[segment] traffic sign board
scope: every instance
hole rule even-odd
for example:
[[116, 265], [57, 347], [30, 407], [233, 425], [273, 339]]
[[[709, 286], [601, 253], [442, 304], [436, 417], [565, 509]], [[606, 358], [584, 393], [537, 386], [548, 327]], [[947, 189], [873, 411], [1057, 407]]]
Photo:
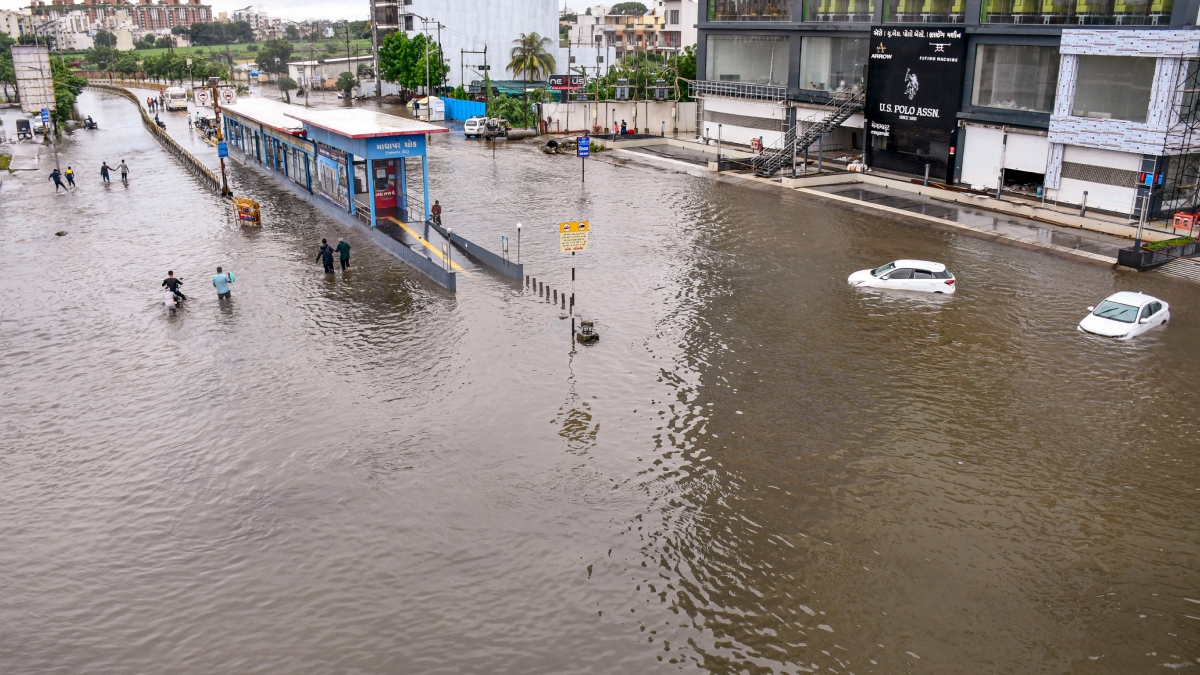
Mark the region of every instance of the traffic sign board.
[[41, 118], [44, 124], [49, 124], [50, 120], [49, 111], [45, 108], [41, 108]]
[[228, 145], [226, 141], [222, 141], [218, 143], [218, 154], [219, 158], [223, 158], [228, 157]]
[[227, 86], [218, 89], [218, 97], [222, 105], [231, 105], [236, 102], [237, 91], [235, 87]]
[[577, 139], [577, 156], [582, 158], [590, 156], [590, 137], [581, 137]]
[[194, 90], [194, 99], [197, 105], [204, 106], [208, 105], [210, 101], [211, 95], [210, 91], [208, 89], [200, 88]]
[[590, 228], [588, 220], [579, 222], [563, 222], [559, 224], [560, 240], [560, 250], [563, 252], [581, 252], [586, 250], [588, 243], [588, 236]]

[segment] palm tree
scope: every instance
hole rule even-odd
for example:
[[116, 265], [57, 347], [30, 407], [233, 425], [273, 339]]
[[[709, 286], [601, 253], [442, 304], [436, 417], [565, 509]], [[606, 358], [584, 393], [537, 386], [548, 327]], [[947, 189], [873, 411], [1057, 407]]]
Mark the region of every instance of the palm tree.
[[511, 60], [508, 67], [514, 74], [521, 73], [523, 78], [523, 95], [526, 117], [528, 120], [529, 112], [527, 85], [530, 79], [540, 79], [553, 73], [556, 66], [555, 59], [547, 50], [553, 43], [550, 38], [544, 38], [535, 32], [527, 34], [521, 34], [519, 38], [513, 41], [513, 46], [510, 52]]

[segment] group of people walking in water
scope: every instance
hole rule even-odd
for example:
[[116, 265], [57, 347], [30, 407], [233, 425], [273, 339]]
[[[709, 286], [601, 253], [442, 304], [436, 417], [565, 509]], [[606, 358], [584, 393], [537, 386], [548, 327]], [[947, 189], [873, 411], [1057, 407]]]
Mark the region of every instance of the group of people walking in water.
[[[72, 167], [68, 166], [65, 171], [61, 171], [56, 166], [51, 172], [48, 179], [55, 183], [56, 194], [60, 188], [69, 191], [76, 188], [75, 173]], [[123, 183], [128, 183], [129, 168], [123, 158], [117, 168], [111, 167], [104, 161], [100, 170], [101, 179], [105, 183], [109, 183], [111, 172], [118, 172]], [[63, 183], [64, 178], [67, 184]]]

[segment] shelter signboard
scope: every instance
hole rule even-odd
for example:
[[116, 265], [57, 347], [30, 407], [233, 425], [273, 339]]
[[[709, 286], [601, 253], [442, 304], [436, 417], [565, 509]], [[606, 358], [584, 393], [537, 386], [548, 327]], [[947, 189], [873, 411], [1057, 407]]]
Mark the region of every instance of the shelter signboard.
[[369, 139], [367, 147], [367, 157], [373, 159], [387, 159], [405, 157], [424, 156], [426, 149], [424, 135], [409, 135], [405, 136], [386, 137]]
[[20, 98], [22, 112], [29, 114], [38, 113], [43, 109], [56, 109], [56, 102], [53, 86], [48, 50], [45, 46], [30, 45], [22, 46], [13, 45], [11, 49], [17, 90]]

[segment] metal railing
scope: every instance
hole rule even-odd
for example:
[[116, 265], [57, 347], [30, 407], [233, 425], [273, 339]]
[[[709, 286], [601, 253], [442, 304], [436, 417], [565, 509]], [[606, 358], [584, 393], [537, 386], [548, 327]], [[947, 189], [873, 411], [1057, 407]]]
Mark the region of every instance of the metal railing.
[[805, 150], [819, 139], [839, 126], [852, 115], [862, 109], [865, 96], [865, 89], [854, 92], [833, 92], [828, 102], [817, 110], [817, 121], [809, 123], [810, 125], [797, 139], [797, 132], [801, 124], [807, 123], [798, 121], [777, 141], [753, 158], [752, 163], [755, 174], [761, 177], [768, 177], [773, 175], [789, 162], [794, 161], [796, 154]]
[[760, 100], [766, 100], [781, 101], [786, 99], [787, 88], [782, 86], [758, 84], [736, 81], [684, 80], [691, 86], [693, 95], [701, 94]]

